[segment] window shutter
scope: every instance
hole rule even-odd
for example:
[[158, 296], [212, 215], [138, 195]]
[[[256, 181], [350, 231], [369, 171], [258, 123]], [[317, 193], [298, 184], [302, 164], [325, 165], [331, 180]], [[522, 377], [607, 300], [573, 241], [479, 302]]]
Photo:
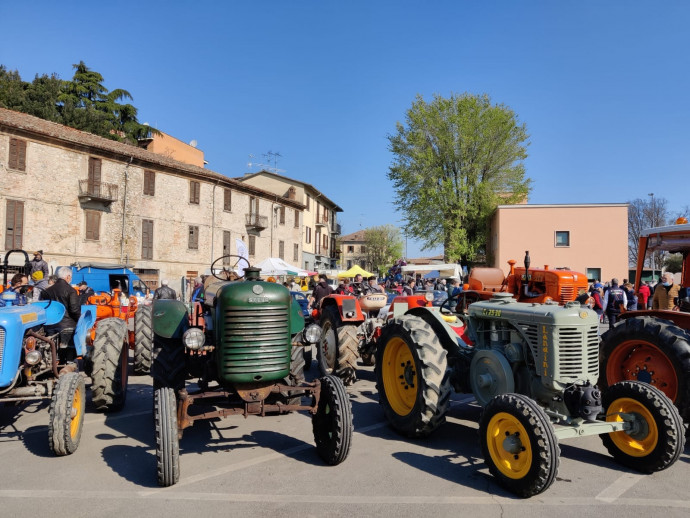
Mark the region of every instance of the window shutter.
[[26, 171], [26, 148], [27, 142], [23, 140], [18, 140], [18, 160], [17, 169], [22, 171]]
[[298, 261], [299, 253], [299, 245], [296, 243], [295, 242], [293, 249], [294, 247], [293, 256], [293, 261]]
[[224, 189], [224, 210], [230, 212], [232, 206], [231, 202], [232, 192], [230, 189]]
[[17, 169], [18, 163], [18, 140], [13, 138], [10, 139], [9, 162], [9, 169]]
[[197, 226], [189, 226], [189, 231], [188, 248], [193, 249], [198, 249], [198, 239], [199, 227]]
[[286, 214], [285, 206], [281, 206], [280, 209], [280, 224], [284, 225], [285, 223], [285, 212]]
[[144, 173], [144, 194], [146, 195], [155, 196], [155, 171], [145, 170]]
[[[231, 252], [231, 231], [223, 231], [223, 256], [229, 255]], [[227, 257], [224, 257], [223, 262], [224, 265], [229, 265], [231, 262], [231, 258]]]
[[6, 200], [6, 221], [5, 244], [5, 250], [22, 249], [23, 233], [23, 216], [24, 202], [13, 200]]
[[142, 259], [147, 259], [151, 260], [153, 257], [153, 220], [145, 219], [142, 222]]
[[284, 260], [284, 241], [279, 241], [279, 258]]
[[299, 228], [299, 212], [296, 208], [294, 211], [294, 228]]
[[85, 236], [87, 240], [99, 240], [100, 214], [100, 212], [92, 211], [85, 211], [85, 217], [86, 231]]

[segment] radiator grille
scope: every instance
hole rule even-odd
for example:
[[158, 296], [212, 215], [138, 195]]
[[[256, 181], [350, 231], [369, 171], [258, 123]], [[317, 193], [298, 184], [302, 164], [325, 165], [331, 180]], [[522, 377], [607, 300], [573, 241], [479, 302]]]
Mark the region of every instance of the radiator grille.
[[222, 330], [220, 363], [223, 373], [227, 376], [248, 374], [262, 375], [265, 380], [272, 373], [282, 372], [290, 367], [290, 359], [291, 345], [289, 329], [289, 317], [288, 308], [284, 306], [262, 306], [260, 307], [229, 307], [225, 310]]
[[563, 380], [567, 379], [573, 381], [588, 377], [598, 377], [598, 357], [599, 349], [597, 331], [596, 327], [560, 327], [558, 331], [558, 356], [559, 372], [553, 377]]
[[575, 300], [575, 290], [574, 286], [562, 286], [560, 292], [560, 303], [564, 304], [569, 301]]

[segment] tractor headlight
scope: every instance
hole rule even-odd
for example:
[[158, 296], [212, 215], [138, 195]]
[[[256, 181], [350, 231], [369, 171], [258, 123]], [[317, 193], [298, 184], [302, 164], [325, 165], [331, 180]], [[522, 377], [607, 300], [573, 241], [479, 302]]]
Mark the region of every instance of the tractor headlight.
[[431, 292], [426, 292], [425, 297], [424, 295], [425, 300], [429, 302], [433, 302], [434, 298], [434, 294]]
[[303, 335], [306, 342], [312, 344], [318, 342], [321, 336], [321, 329], [319, 325], [315, 324], [311, 324], [305, 328]]
[[34, 349], [25, 353], [25, 363], [32, 366], [40, 363], [42, 359], [42, 355], [40, 351]]
[[204, 345], [205, 341], [205, 337], [203, 331], [199, 328], [189, 328], [183, 335], [182, 340], [185, 346], [191, 350], [198, 350]]

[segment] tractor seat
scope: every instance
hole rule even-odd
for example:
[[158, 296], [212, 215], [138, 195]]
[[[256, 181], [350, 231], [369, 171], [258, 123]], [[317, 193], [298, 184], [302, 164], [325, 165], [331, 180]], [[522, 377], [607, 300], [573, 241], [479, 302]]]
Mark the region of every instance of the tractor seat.
[[504, 281], [505, 283], [505, 277], [503, 271], [499, 268], [475, 268], [471, 270], [468, 281], [469, 286], [469, 290], [480, 291], [490, 291], [497, 292], [505, 290]]

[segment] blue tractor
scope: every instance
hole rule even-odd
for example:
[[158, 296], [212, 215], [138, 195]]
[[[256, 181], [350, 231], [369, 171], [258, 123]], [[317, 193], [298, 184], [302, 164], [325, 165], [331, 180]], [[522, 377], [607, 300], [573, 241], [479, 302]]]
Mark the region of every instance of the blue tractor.
[[[75, 329], [67, 329], [51, 334], [46, 334], [46, 329], [60, 322], [64, 316], [65, 308], [61, 303], [54, 301], [41, 301], [23, 305], [21, 295], [7, 289], [0, 294], [0, 403], [20, 403], [46, 399], [50, 400], [49, 415], [49, 444], [52, 451], [59, 456], [73, 453], [79, 445], [84, 416], [86, 398], [84, 376], [79, 370], [79, 360], [87, 353], [86, 338], [95, 321], [96, 315], [95, 308], [83, 305], [81, 317]], [[7, 277], [7, 255], [3, 267]]]

